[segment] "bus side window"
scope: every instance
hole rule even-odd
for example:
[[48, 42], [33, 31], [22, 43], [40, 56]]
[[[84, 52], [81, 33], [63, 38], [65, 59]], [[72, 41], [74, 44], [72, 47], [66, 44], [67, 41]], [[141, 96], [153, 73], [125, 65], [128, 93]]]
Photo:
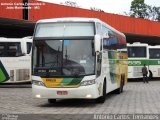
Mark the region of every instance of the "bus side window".
[[31, 42], [27, 42], [27, 54], [30, 54], [32, 46], [32, 43]]
[[0, 44], [0, 57], [3, 57], [5, 53], [5, 45], [4, 44]]
[[22, 55], [21, 46], [20, 48], [20, 43], [8, 43], [7, 48], [7, 56], [10, 57], [17, 57]]
[[99, 53], [97, 57], [97, 61], [96, 72], [97, 77], [101, 75], [101, 71], [102, 59], [102, 53]]

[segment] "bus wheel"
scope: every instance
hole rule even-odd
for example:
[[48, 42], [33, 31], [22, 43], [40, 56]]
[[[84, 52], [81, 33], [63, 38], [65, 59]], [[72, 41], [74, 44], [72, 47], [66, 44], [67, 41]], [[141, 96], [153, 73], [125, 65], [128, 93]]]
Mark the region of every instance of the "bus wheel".
[[124, 81], [124, 77], [122, 75], [121, 78], [120, 87], [117, 89], [115, 91], [116, 94], [119, 94], [123, 92]]
[[95, 100], [97, 101], [95, 102], [100, 103], [104, 103], [106, 98], [106, 81], [104, 81], [103, 86], [103, 95]]
[[124, 80], [123, 78], [121, 85], [121, 94], [123, 91], [124, 84]]
[[123, 90], [125, 79], [125, 75], [123, 75], [121, 81], [121, 92], [122, 94]]
[[56, 101], [56, 99], [48, 99], [48, 103], [55, 103]]
[[149, 69], [149, 79], [150, 81], [153, 77], [153, 75], [151, 71]]

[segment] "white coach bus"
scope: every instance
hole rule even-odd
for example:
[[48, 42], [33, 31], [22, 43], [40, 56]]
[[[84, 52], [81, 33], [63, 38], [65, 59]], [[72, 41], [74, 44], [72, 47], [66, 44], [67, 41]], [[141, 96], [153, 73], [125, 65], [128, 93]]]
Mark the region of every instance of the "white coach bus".
[[145, 63], [149, 71], [148, 73], [148, 77], [153, 78], [160, 77], [160, 46], [156, 45], [158, 46], [152, 46], [145, 43], [136, 42], [136, 43], [131, 44], [127, 44], [128, 54], [128, 78], [140, 78], [144, 77], [142, 75], [142, 67], [143, 67]]
[[0, 40], [0, 83], [12, 83], [27, 82], [31, 81], [31, 53], [32, 41], [31, 37], [19, 38], [5, 38], [1, 37]]
[[160, 46], [158, 45], [156, 46], [148, 46], [149, 56], [149, 64], [150, 76], [151, 78], [154, 77], [152, 78], [159, 77], [160, 77]]
[[148, 44], [144, 43], [136, 42], [132, 44], [127, 43], [129, 44], [127, 44], [128, 58], [128, 78], [140, 78], [144, 77], [142, 75], [142, 68], [144, 65], [145, 64], [146, 64], [148, 68], [148, 60], [149, 56], [148, 49]]
[[124, 34], [116, 30], [107, 24], [98, 19], [92, 18], [59, 18], [55, 19], [51, 19], [41, 20], [37, 22], [33, 39], [32, 69], [32, 86], [33, 96], [37, 98], [47, 98], [49, 103], [56, 102], [56, 99], [70, 99], [74, 98], [79, 99], [79, 98], [90, 99], [96, 99], [97, 102], [104, 102], [106, 94], [114, 90], [118, 93], [120, 93], [123, 91], [123, 87], [127, 82], [128, 65], [127, 64], [127, 53], [121, 52], [121, 49], [126, 49], [126, 39]]

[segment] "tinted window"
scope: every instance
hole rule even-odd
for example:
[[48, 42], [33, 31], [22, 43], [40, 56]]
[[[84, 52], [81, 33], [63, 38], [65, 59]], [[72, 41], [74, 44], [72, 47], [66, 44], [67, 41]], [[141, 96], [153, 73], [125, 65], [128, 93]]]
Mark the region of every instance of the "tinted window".
[[65, 23], [67, 22], [63, 22], [59, 23], [44, 23], [46, 24], [42, 23], [37, 25], [35, 37], [60, 37], [71, 36], [69, 37], [78, 36], [94, 36], [94, 24], [92, 23], [86, 22], [82, 23], [84, 22], [79, 23], [77, 22], [68, 23], [70, 22]]
[[11, 42], [10, 43], [2, 42], [4, 43], [0, 43], [0, 57], [17, 57], [22, 55], [22, 53], [20, 43], [16, 42], [17, 43], [13, 42], [15, 43]]
[[149, 58], [152, 59], [160, 59], [160, 49], [149, 49]]
[[0, 44], [0, 56], [3, 56], [5, 53], [4, 54], [5, 50], [5, 45], [1, 43]]
[[27, 43], [27, 54], [29, 54], [31, 50], [32, 46], [32, 43], [28, 42]]
[[139, 47], [130, 47], [126, 48], [128, 49], [128, 57], [136, 58], [137, 57], [146, 57], [146, 47], [142, 47], [138, 46]]
[[112, 32], [113, 31], [108, 31], [108, 37], [110, 38], [104, 38], [103, 41], [103, 48], [106, 49], [113, 49], [111, 50], [115, 49], [118, 49], [118, 45], [117, 47], [119, 40], [118, 42], [118, 38], [117, 35]]

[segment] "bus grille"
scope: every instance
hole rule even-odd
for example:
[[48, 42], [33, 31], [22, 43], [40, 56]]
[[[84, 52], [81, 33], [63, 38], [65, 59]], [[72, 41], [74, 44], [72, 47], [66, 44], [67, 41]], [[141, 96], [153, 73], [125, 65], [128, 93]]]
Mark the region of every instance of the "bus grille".
[[142, 75], [142, 67], [133, 67], [133, 76], [136, 77], [141, 77]]
[[22, 81], [25, 80], [23, 81], [28, 80], [30, 79], [30, 70], [28, 69], [17, 69], [16, 72], [16, 81]]

